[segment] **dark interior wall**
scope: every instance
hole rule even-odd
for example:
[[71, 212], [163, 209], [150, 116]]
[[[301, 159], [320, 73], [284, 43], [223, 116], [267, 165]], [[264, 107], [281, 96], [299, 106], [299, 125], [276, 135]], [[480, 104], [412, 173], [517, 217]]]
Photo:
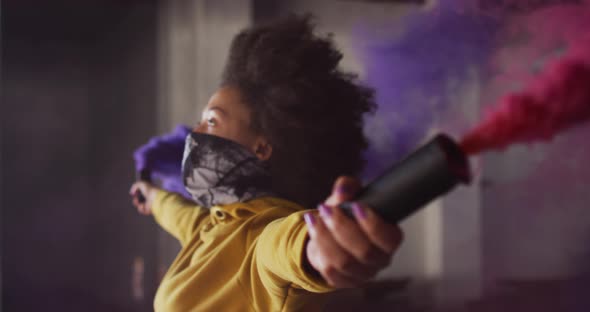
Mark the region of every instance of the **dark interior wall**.
[[252, 16], [254, 23], [263, 23], [271, 20], [276, 18], [280, 12], [281, 5], [280, 1], [270, 0], [252, 0]]
[[[2, 282], [3, 311], [25, 311], [42, 309], [50, 311], [92, 311], [141, 310], [150, 306], [152, 293], [155, 288], [156, 230], [149, 218], [140, 218], [129, 203], [127, 192], [133, 177], [132, 150], [155, 132], [156, 82], [156, 1], [61, 1], [49, 2], [31, 1], [3, 1], [2, 6], [2, 169], [3, 190], [2, 205]], [[131, 289], [132, 264], [137, 256], [145, 259], [146, 273], [144, 277], [145, 297], [143, 301], [133, 300]]]
[[[156, 56], [156, 8], [155, 3], [146, 1], [127, 7], [113, 9], [114, 14], [120, 14], [110, 23], [105, 23], [97, 32], [103, 34], [101, 40], [89, 46], [93, 57], [93, 76], [92, 81], [101, 87], [91, 89], [91, 114], [93, 121], [91, 128], [91, 143], [92, 177], [96, 177], [91, 188], [99, 194], [93, 201], [95, 205], [95, 223], [97, 252], [103, 256], [97, 266], [105, 269], [94, 271], [98, 285], [97, 293], [106, 294], [120, 302], [130, 298], [130, 279], [131, 268], [135, 257], [142, 257], [146, 262], [145, 288], [147, 305], [151, 306], [151, 297], [155, 289], [157, 228], [151, 218], [141, 216], [130, 206], [128, 191], [133, 175], [133, 162], [131, 156], [134, 149], [156, 132], [156, 103], [157, 99]], [[113, 277], [122, 281], [116, 284], [112, 283]]]
[[[64, 42], [37, 42], [20, 39], [15, 41], [7, 34], [4, 41], [2, 95], [4, 136], [3, 141], [3, 181], [12, 181], [4, 184], [5, 193], [3, 207], [3, 280], [5, 295], [5, 303], [9, 304], [28, 290], [75, 287], [82, 291], [85, 285], [77, 278], [88, 274], [84, 265], [87, 246], [79, 238], [86, 235], [91, 216], [88, 209], [81, 204], [88, 199], [90, 180], [85, 162], [88, 158], [89, 131], [83, 130], [89, 122], [88, 87], [86, 82], [89, 72], [89, 63], [80, 56], [81, 47]], [[73, 257], [72, 253], [80, 253]]]

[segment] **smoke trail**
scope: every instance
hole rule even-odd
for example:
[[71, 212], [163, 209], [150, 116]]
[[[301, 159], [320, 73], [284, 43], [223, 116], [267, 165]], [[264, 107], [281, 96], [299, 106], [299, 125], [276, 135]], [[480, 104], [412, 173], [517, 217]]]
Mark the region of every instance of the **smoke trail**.
[[517, 142], [531, 142], [539, 140], [549, 140], [558, 133], [586, 121], [590, 120], [590, 66], [576, 60], [567, 59], [559, 62], [540, 80], [526, 91], [512, 94], [502, 98], [499, 107], [471, 132], [465, 136], [461, 144], [465, 152], [472, 154], [478, 153], [489, 149], [500, 149]]
[[566, 54], [560, 59], [552, 63], [541, 76], [530, 78], [530, 73], [523, 70], [527, 64], [513, 67], [517, 69], [502, 74], [495, 80], [508, 81], [524, 81], [526, 86], [523, 91], [511, 93], [501, 98], [496, 105], [495, 109], [486, 116], [483, 121], [464, 137], [462, 144], [466, 152], [473, 154], [492, 149], [502, 149], [513, 143], [549, 140], [559, 133], [590, 119], [590, 5], [562, 5], [535, 12], [525, 17], [520, 17], [519, 22], [513, 25], [511, 32], [518, 32], [525, 28], [529, 33], [530, 39], [525, 48], [518, 52], [518, 59], [537, 60], [548, 51], [566, 48]]

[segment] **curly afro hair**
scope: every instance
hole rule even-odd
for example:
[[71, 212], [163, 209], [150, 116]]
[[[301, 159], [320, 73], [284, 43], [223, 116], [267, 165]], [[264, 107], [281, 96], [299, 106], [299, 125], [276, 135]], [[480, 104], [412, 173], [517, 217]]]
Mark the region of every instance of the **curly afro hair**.
[[234, 37], [222, 78], [222, 85], [235, 87], [239, 90], [243, 102], [250, 108], [252, 130], [267, 137], [273, 148], [273, 154], [269, 160], [274, 190], [283, 197], [309, 207], [314, 207], [328, 195], [335, 179], [340, 175], [358, 176], [364, 166], [363, 152], [368, 144], [363, 131], [363, 114], [375, 111], [374, 90], [358, 84], [356, 75], [344, 72], [337, 67], [343, 55], [334, 47], [331, 36], [320, 37], [313, 34], [314, 26], [311, 15], [291, 16], [267, 24], [245, 29]]

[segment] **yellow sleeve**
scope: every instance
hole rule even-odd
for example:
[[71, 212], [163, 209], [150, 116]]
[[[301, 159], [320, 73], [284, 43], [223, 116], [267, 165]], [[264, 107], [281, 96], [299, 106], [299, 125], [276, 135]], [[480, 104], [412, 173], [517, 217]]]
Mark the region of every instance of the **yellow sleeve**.
[[180, 194], [173, 193], [158, 189], [152, 207], [152, 212], [157, 223], [165, 230], [178, 239], [183, 247], [193, 237], [200, 224], [209, 214], [209, 210], [198, 206], [193, 202], [184, 198]]
[[310, 292], [321, 293], [334, 290], [334, 288], [328, 285], [321, 277], [311, 273], [303, 268], [306, 242], [308, 238], [307, 228], [303, 219], [303, 214], [310, 211], [303, 211], [294, 213], [287, 217], [281, 218], [274, 221], [267, 225], [259, 237], [257, 242], [256, 251], [256, 259], [259, 273], [263, 281], [268, 285], [268, 283], [278, 287], [290, 286], [304, 289]]

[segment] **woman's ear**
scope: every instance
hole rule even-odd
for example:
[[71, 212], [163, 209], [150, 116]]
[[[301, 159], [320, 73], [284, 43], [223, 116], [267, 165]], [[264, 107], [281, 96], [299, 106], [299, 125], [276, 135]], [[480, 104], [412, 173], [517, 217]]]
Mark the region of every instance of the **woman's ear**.
[[264, 138], [258, 138], [256, 141], [254, 151], [255, 154], [260, 160], [265, 161], [269, 159], [272, 155], [273, 149], [272, 150], [272, 145]]

